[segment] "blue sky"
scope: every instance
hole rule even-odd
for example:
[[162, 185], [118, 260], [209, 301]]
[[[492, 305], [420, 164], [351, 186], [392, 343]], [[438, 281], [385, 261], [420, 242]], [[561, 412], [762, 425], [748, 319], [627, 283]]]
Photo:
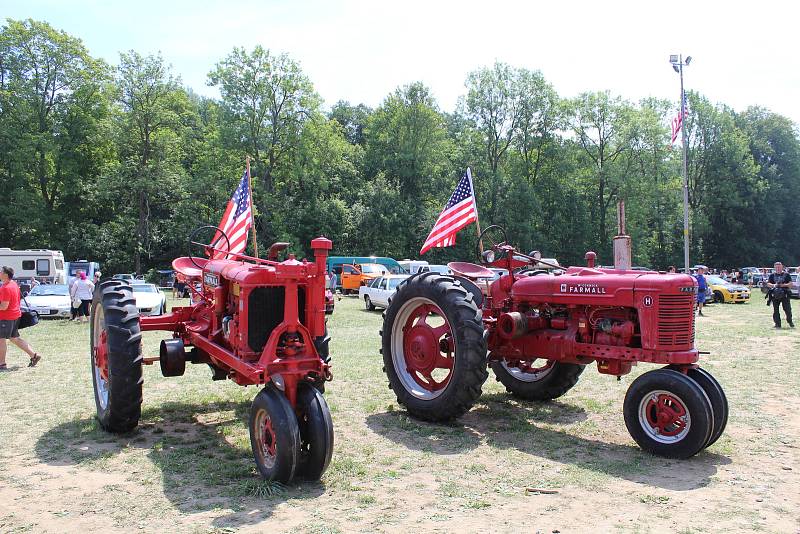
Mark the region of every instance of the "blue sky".
[[548, 2], [488, 0], [383, 2], [377, 1], [169, 1], [74, 1], [0, 0], [0, 16], [43, 20], [82, 39], [92, 54], [115, 64], [120, 51], [134, 49], [144, 54], [160, 51], [186, 85], [200, 93], [216, 97], [215, 90], [206, 86], [206, 75], [235, 45], [250, 48], [257, 44], [287, 54], [300, 63], [328, 107], [339, 99], [376, 106], [396, 87], [419, 79], [431, 87], [443, 111], [453, 111], [468, 72], [498, 60], [520, 67], [540, 70], [562, 96], [574, 96], [585, 90], [608, 90], [634, 101], [650, 95], [678, 100], [679, 80], [668, 64], [669, 53], [685, 53], [694, 57], [686, 73], [686, 86], [741, 111], [751, 104], [767, 107], [800, 123], [800, 64], [797, 53], [797, 24], [800, 6], [797, 2], [595, 2], [572, 1]]

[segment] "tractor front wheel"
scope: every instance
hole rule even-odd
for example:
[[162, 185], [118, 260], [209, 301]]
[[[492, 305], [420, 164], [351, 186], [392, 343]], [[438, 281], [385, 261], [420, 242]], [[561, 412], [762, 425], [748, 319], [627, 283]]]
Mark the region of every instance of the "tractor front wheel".
[[257, 394], [252, 404], [249, 420], [249, 427], [251, 446], [258, 471], [264, 479], [287, 484], [294, 478], [299, 462], [300, 434], [297, 420], [291, 405], [284, 395], [274, 386], [269, 384]]
[[381, 336], [384, 367], [391, 388], [395, 393], [400, 404], [406, 407], [411, 415], [428, 421], [444, 421], [456, 418], [468, 411], [481, 394], [481, 388], [487, 377], [486, 352], [481, 312], [476, 305], [471, 294], [452, 278], [434, 273], [425, 273], [410, 279], [399, 287], [386, 312]]
[[685, 459], [695, 455], [707, 445], [714, 426], [714, 416], [710, 400], [701, 386], [686, 375], [671, 369], [661, 369], [645, 373], [634, 380], [625, 396], [623, 412], [626, 426], [631, 436], [641, 448], [651, 453], [668, 458]]
[[[708, 447], [715, 443], [723, 433], [727, 423], [729, 412], [728, 402], [725, 394], [720, 384], [709, 372], [704, 369], [698, 367], [688, 369], [686, 375], [697, 383], [705, 392], [710, 402], [714, 419], [713, 429], [708, 441], [704, 447]], [[679, 370], [669, 365], [669, 369]]]
[[297, 475], [308, 480], [319, 480], [329, 465], [332, 455], [334, 443], [334, 434], [331, 414], [323, 395], [315, 388], [301, 382], [298, 387], [297, 404], [297, 416], [300, 436], [299, 465], [297, 471]]
[[122, 433], [130, 431], [137, 426], [141, 415], [142, 391], [143, 378], [142, 373], [141, 336], [138, 310], [129, 284], [118, 280], [102, 282], [94, 292], [90, 320], [90, 358], [97, 417], [101, 426], [108, 431]]
[[560, 397], [574, 387], [585, 368], [585, 365], [556, 362], [549, 360], [534, 359], [529, 361], [520, 362], [518, 366], [511, 366], [505, 361], [497, 361], [490, 363], [497, 380], [501, 382], [512, 395], [526, 400], [547, 401]]

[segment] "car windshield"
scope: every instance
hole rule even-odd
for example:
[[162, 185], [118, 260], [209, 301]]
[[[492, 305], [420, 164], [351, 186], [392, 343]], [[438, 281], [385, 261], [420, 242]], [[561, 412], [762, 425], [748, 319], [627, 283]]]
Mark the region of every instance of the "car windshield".
[[144, 293], [156, 293], [157, 291], [154, 285], [150, 284], [134, 284], [131, 286], [133, 292]]
[[708, 283], [716, 285], [723, 285], [728, 283], [725, 280], [720, 277], [714, 276], [706, 276]]
[[45, 284], [34, 287], [29, 294], [31, 296], [66, 296], [69, 294], [68, 289], [66, 285]]
[[361, 269], [362, 273], [367, 274], [382, 274], [386, 270], [377, 264], [362, 264]]
[[400, 283], [402, 283], [407, 278], [390, 278], [388, 282], [388, 289], [396, 289]]

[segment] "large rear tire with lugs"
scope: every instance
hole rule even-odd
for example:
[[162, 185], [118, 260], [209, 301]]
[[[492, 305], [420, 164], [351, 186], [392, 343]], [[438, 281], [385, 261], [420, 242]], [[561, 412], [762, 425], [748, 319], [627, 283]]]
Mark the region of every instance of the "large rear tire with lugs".
[[410, 279], [399, 287], [385, 314], [383, 329], [381, 333], [384, 368], [391, 388], [397, 396], [398, 401], [415, 417], [430, 421], [447, 421], [458, 417], [469, 410], [481, 394], [481, 388], [487, 377], [486, 343], [483, 337], [482, 315], [471, 294], [454, 278], [433, 273], [425, 273]]
[[574, 387], [585, 368], [585, 365], [534, 359], [526, 362], [519, 362], [519, 366], [512, 366], [503, 361], [492, 362], [491, 366], [497, 380], [501, 382], [512, 395], [526, 400], [547, 401], [560, 397]]
[[130, 431], [138, 425], [141, 413], [143, 376], [142, 371], [141, 338], [139, 315], [130, 285], [117, 279], [100, 283], [94, 293], [90, 321], [90, 356], [97, 416], [100, 425], [108, 431], [122, 433]]

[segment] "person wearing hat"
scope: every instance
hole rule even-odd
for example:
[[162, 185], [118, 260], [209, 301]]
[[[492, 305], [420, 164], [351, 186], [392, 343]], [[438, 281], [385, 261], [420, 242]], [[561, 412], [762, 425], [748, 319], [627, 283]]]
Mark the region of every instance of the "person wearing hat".
[[6, 357], [8, 340], [30, 356], [29, 368], [34, 366], [42, 359], [26, 341], [19, 336], [18, 325], [21, 316], [20, 303], [20, 287], [13, 281], [14, 271], [12, 267], [4, 266], [0, 270], [0, 306], [0, 371], [7, 371]]
[[773, 307], [773, 319], [775, 328], [780, 330], [781, 326], [780, 307], [782, 306], [788, 324], [790, 328], [794, 328], [790, 299], [792, 282], [791, 276], [785, 271], [782, 262], [778, 261], [774, 264], [775, 271], [769, 275], [767, 286], [770, 289], [769, 294]]
[[702, 265], [697, 267], [697, 272], [694, 276], [698, 284], [697, 300], [698, 316], [704, 316], [702, 311], [706, 297], [707, 283], [704, 275], [706, 267]]

